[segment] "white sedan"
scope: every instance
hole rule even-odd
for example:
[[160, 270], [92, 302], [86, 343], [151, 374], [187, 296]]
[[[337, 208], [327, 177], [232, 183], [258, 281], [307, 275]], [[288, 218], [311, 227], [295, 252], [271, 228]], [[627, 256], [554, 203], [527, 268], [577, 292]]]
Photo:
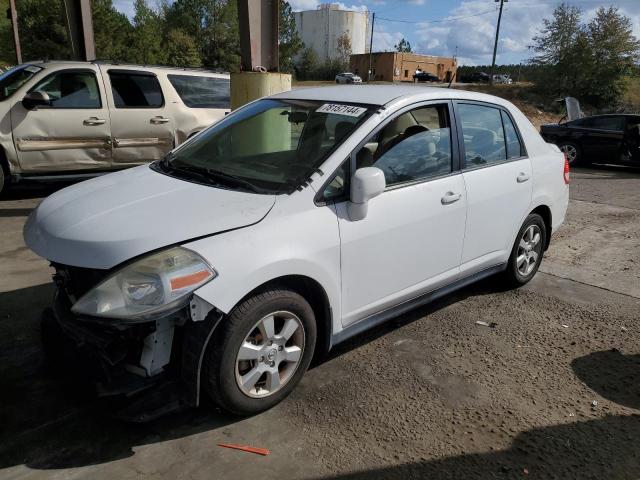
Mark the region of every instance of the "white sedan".
[[336, 84], [361, 84], [363, 79], [359, 76], [352, 73], [347, 72], [341, 73], [336, 75], [335, 80]]
[[[70, 358], [69, 343], [83, 346], [76, 362], [96, 366], [96, 377], [107, 372], [112, 384], [102, 383], [101, 392], [121, 394], [144, 384], [147, 393], [162, 385], [182, 389], [180, 405], [197, 405], [205, 394], [230, 413], [251, 414], [270, 408], [286, 397], [299, 382], [314, 356], [383, 322], [473, 282], [498, 274], [514, 287], [528, 283], [536, 273], [553, 234], [563, 222], [568, 202], [569, 165], [557, 146], [546, 143], [525, 116], [505, 99], [463, 90], [401, 86], [362, 86], [351, 89], [332, 87], [288, 91], [247, 104], [189, 140], [160, 161], [77, 184], [49, 196], [30, 216], [23, 232], [28, 246], [54, 266], [58, 292], [42, 323], [47, 352]], [[170, 407], [152, 402], [167, 395], [149, 396], [149, 408], [164, 412]], [[132, 394], [138, 407], [147, 403]], [[88, 352], [94, 363], [82, 360]]]

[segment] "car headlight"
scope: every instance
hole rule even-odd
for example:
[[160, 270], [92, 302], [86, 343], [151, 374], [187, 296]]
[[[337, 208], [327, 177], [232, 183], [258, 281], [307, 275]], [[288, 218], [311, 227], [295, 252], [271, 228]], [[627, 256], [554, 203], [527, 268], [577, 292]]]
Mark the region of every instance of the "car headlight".
[[216, 277], [217, 273], [196, 253], [182, 247], [175, 247], [142, 258], [126, 266], [100, 283], [88, 292], [73, 305], [72, 312], [83, 315], [124, 319], [128, 319], [134, 321], [147, 318], [151, 315], [179, 308], [189, 294], [199, 287]]

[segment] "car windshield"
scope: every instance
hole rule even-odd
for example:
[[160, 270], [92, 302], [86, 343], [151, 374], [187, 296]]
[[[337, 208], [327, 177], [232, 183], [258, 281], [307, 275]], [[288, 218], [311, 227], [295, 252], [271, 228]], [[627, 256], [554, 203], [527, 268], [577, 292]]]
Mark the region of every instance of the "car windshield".
[[154, 165], [154, 169], [196, 182], [260, 193], [291, 193], [305, 183], [313, 172], [317, 171], [329, 154], [351, 134], [373, 111], [370, 106], [332, 103], [320, 101], [263, 99], [233, 113]]
[[18, 89], [43, 68], [31, 65], [19, 65], [8, 70], [0, 75], [0, 100], [4, 100], [8, 98]]

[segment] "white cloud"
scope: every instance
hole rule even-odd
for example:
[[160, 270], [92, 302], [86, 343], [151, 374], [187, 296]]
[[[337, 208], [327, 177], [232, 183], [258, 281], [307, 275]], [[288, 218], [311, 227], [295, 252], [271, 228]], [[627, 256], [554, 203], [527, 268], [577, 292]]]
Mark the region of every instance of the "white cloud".
[[425, 4], [425, 0], [409, 0], [408, 3], [414, 5], [423, 5]]
[[[368, 9], [367, 5], [361, 4], [353, 4], [350, 6], [342, 2], [329, 2], [318, 0], [289, 0], [290, 5], [294, 11], [315, 10], [320, 4], [325, 3], [330, 3], [337, 4], [341, 10], [361, 11], [367, 11]], [[383, 5], [385, 0], [377, 0], [382, 2]], [[376, 2], [371, 2], [376, 4]]]

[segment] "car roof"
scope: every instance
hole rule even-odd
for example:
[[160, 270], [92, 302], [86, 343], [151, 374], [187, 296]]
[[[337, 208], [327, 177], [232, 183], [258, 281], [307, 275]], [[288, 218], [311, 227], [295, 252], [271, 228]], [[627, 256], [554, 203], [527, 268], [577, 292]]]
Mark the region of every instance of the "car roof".
[[274, 98], [298, 100], [316, 100], [332, 102], [363, 104], [385, 106], [393, 101], [407, 99], [415, 101], [421, 101], [441, 99], [459, 99], [483, 101], [510, 107], [510, 103], [498, 97], [490, 95], [459, 89], [451, 89], [443, 87], [428, 87], [411, 84], [409, 85], [363, 85], [333, 86], [306, 88], [301, 88], [279, 93], [269, 98]]
[[216, 70], [212, 70], [204, 68], [191, 68], [175, 67], [160, 65], [147, 65], [111, 62], [97, 60], [92, 62], [84, 61], [60, 60], [35, 60], [31, 61], [23, 62], [24, 65], [32, 65], [42, 67], [53, 66], [65, 68], [77, 68], [89, 65], [98, 65], [107, 68], [134, 69], [142, 69], [150, 71], [161, 71], [175, 73], [183, 72], [191, 74], [212, 75], [210, 74], [222, 75], [228, 78], [229, 73]]

